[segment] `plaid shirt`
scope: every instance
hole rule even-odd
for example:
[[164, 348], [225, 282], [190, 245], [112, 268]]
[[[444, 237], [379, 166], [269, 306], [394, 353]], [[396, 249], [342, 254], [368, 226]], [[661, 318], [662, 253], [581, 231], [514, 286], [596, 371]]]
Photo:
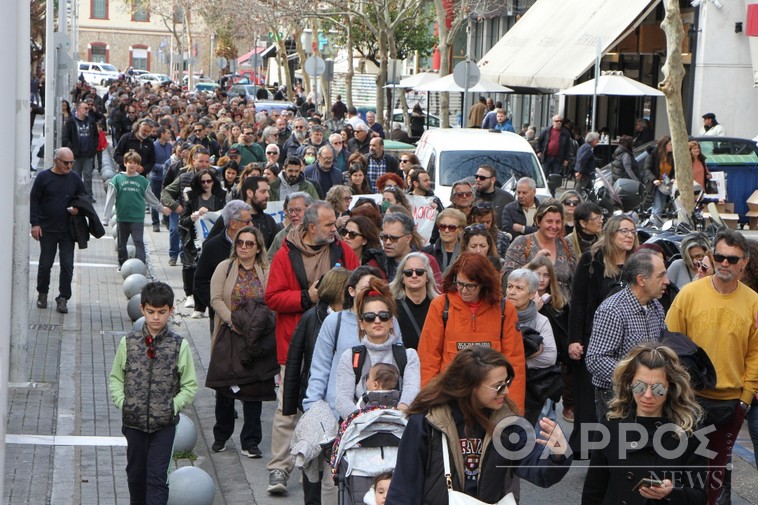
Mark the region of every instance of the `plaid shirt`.
[[372, 156], [368, 156], [367, 176], [369, 180], [370, 188], [371, 186], [372, 191], [377, 191], [376, 184], [376, 180], [382, 175], [386, 172], [386, 162], [384, 156], [378, 160], [374, 159]]
[[593, 327], [585, 358], [586, 365], [592, 376], [593, 385], [602, 389], [611, 389], [614, 370], [617, 364], [634, 346], [646, 342], [657, 342], [661, 340], [665, 324], [665, 316], [663, 308], [658, 300], [653, 300], [643, 307], [630, 289], [626, 288], [605, 300], [598, 308], [594, 317]]

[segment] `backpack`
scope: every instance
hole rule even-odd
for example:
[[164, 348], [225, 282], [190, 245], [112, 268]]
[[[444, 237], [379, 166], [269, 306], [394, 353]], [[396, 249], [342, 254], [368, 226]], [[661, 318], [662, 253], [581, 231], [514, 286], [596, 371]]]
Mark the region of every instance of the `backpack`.
[[[367, 352], [365, 345], [360, 345], [352, 347], [352, 364], [355, 376], [355, 385], [358, 385], [362, 377], [362, 370], [366, 360]], [[402, 389], [402, 380], [407, 362], [407, 356], [405, 347], [400, 341], [391, 346], [392, 354], [399, 371], [400, 379], [399, 387]]]

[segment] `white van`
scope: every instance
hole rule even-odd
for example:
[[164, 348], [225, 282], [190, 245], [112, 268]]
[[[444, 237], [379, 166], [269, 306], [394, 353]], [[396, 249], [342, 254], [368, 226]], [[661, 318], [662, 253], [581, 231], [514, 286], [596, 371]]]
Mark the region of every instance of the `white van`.
[[550, 197], [550, 191], [541, 164], [529, 143], [519, 135], [508, 132], [494, 132], [478, 129], [436, 129], [425, 132], [417, 145], [415, 153], [422, 167], [428, 171], [434, 185], [434, 192], [445, 206], [449, 205], [452, 186], [457, 181], [468, 178], [472, 181], [478, 167], [484, 164], [494, 166], [497, 171], [497, 183], [507, 191], [514, 194], [516, 181], [523, 177], [529, 177], [535, 180], [538, 196]]
[[114, 81], [118, 79], [119, 75], [118, 69], [113, 65], [107, 63], [93, 62], [79, 62], [77, 78], [81, 75], [83, 75], [86, 82], [91, 85], [101, 86], [105, 86], [109, 85], [110, 81]]

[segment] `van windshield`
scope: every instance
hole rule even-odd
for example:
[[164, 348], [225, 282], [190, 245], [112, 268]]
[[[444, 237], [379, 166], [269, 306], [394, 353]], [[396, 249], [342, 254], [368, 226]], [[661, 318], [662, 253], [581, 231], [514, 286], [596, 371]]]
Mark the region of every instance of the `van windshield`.
[[108, 64], [103, 64], [101, 63], [100, 65], [103, 71], [119, 73], [116, 67], [112, 65]]
[[541, 169], [536, 158], [532, 153], [518, 152], [478, 151], [444, 151], [440, 153], [439, 166], [440, 180], [438, 184], [445, 186], [450, 186], [457, 181], [474, 175], [480, 165], [490, 165], [495, 167], [497, 171], [497, 185], [502, 185], [512, 177], [517, 180], [523, 177], [529, 177], [535, 180], [537, 187], [545, 187]]

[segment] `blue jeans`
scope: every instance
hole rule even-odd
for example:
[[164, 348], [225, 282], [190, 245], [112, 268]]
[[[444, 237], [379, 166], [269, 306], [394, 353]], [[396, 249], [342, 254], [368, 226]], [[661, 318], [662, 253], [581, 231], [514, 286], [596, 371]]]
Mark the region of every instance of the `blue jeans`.
[[74, 262], [74, 251], [75, 243], [69, 232], [52, 232], [43, 230], [43, 234], [40, 238], [40, 252], [37, 279], [37, 292], [47, 294], [49, 289], [51, 271], [57, 251], [59, 254], [60, 272], [59, 285], [59, 296], [67, 300], [71, 298], [71, 284], [73, 276]]
[[[150, 188], [154, 195], [160, 200], [161, 195], [162, 183], [162, 179], [157, 179], [149, 178]], [[151, 209], [152, 225], [160, 225], [160, 214], [157, 210]]]
[[658, 216], [662, 216], [666, 208], [668, 200], [668, 195], [663, 194], [656, 186], [653, 190], [653, 194], [652, 213]]
[[180, 233], [178, 228], [179, 214], [176, 212], [172, 212], [169, 216], [169, 254], [170, 258], [178, 258], [182, 248]]
[[746, 417], [746, 419], [751, 440], [752, 440], [754, 451], [754, 458], [757, 466], [758, 464], [758, 399], [754, 398], [751, 408]]
[[546, 176], [553, 174], [558, 174], [563, 176], [563, 165], [559, 159], [560, 158], [545, 155], [543, 159], [543, 168]]

